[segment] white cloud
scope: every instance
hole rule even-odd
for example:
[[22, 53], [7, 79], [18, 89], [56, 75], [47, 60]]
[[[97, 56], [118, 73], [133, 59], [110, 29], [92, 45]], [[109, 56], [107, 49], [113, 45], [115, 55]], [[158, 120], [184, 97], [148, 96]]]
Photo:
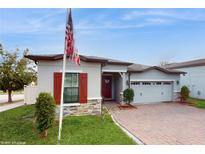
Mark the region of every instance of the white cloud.
[[143, 11], [141, 10], [142, 11], [136, 10], [134, 11], [129, 12], [122, 16], [122, 19], [125, 20], [130, 20], [134, 19], [138, 17], [147, 16], [171, 16], [169, 15], [171, 14], [166, 11], [154, 10], [156, 11], [152, 10]]
[[147, 21], [154, 24], [155, 23], [159, 24], [170, 23], [170, 20], [165, 19], [161, 18], [150, 18], [145, 20]]
[[128, 12], [123, 15], [121, 19], [124, 20], [133, 20], [142, 17], [152, 16], [171, 18], [181, 20], [199, 21], [205, 21], [205, 9], [195, 9], [183, 10], [183, 11], [179, 9], [151, 9], [144, 10], [145, 9], [141, 10], [136, 10]]
[[87, 30], [104, 29], [124, 29], [141, 28], [147, 26], [161, 25], [165, 25], [173, 23], [173, 21], [168, 19], [160, 18], [150, 18], [146, 19], [136, 23], [122, 22], [115, 22], [111, 19], [112, 20], [101, 21], [103, 22], [92, 24], [88, 19], [87, 21], [85, 20], [79, 22], [75, 27], [75, 29], [80, 30]]
[[18, 14], [15, 18], [15, 15], [11, 16], [6, 15], [8, 14], [3, 14], [0, 16], [1, 20], [0, 19], [1, 29], [1, 33], [4, 34], [13, 34], [28, 33], [37, 34], [55, 31], [59, 31], [62, 30], [62, 26], [65, 26], [65, 23], [64, 25], [57, 23], [55, 23], [55, 17], [65, 12], [65, 10], [59, 9], [60, 10], [50, 11], [46, 11], [46, 14], [42, 16], [34, 17], [33, 16], [29, 17], [25, 15], [21, 14], [21, 16], [18, 16]]
[[[80, 19], [75, 26], [75, 30], [83, 30], [83, 34], [90, 34], [95, 32], [91, 30], [108, 29], [125, 29], [140, 28], [148, 26], [167, 25], [177, 22], [176, 18], [177, 19], [186, 20], [205, 20], [205, 11], [198, 9], [194, 11], [193, 10], [189, 11], [183, 11], [172, 9], [138, 9], [127, 12], [126, 14], [119, 14], [118, 20], [113, 20], [113, 18], [109, 16], [109, 12], [103, 12], [103, 14], [96, 14], [94, 18], [96, 20], [92, 20], [92, 18], [78, 18]], [[23, 18], [18, 18], [6, 19], [7, 15], [1, 16], [1, 34], [12, 34], [27, 33], [31, 33], [37, 35], [44, 33], [55, 32], [60, 32], [64, 30], [65, 24], [58, 21], [59, 14], [65, 14], [65, 9], [56, 9], [55, 11], [51, 11], [47, 10], [43, 16], [39, 17], [33, 17], [29, 18], [25, 16], [20, 16]], [[123, 21], [126, 20], [126, 22]]]

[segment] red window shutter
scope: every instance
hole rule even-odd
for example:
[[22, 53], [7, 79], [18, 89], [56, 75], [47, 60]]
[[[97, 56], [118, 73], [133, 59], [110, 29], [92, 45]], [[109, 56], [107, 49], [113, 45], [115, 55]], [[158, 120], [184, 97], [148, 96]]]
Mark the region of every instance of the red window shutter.
[[87, 79], [88, 81], [87, 76], [88, 76], [87, 73], [80, 73], [79, 83], [80, 81], [79, 88], [79, 96], [80, 94], [79, 101], [81, 103], [87, 103], [87, 88], [88, 90], [87, 83], [88, 83]]
[[54, 72], [54, 98], [56, 102], [56, 104], [60, 104], [61, 96], [61, 92], [62, 78], [62, 73], [60, 72]]

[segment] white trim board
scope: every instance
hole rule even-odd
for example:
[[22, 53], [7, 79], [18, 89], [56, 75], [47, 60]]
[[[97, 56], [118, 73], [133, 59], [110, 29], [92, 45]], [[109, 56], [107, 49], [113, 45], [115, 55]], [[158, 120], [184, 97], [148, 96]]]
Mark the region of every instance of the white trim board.
[[123, 72], [124, 73], [128, 71], [124, 70], [114, 70], [102, 69], [102, 72]]
[[63, 107], [70, 106], [80, 106], [80, 103], [65, 103], [64, 102]]
[[[64, 72], [69, 73], [82, 73], [84, 71], [80, 70], [67, 70]], [[58, 71], [61, 72], [62, 72], [62, 70]]]
[[[64, 103], [63, 106], [80, 106], [82, 104], [80, 103]], [[88, 98], [88, 100], [102, 100], [102, 97], [95, 97], [97, 98], [93, 97], [92, 98]]]
[[91, 98], [86, 98], [89, 100], [102, 100], [102, 97], [89, 97]]

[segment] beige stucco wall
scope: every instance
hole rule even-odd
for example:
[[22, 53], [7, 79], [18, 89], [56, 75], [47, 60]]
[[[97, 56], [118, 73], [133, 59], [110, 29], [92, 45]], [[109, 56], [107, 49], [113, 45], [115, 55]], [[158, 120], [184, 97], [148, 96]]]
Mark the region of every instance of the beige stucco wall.
[[[101, 64], [99, 63], [90, 63], [81, 61], [81, 65], [79, 66], [70, 62], [69, 63], [67, 59], [66, 70], [66, 72], [71, 72], [88, 73], [88, 100], [96, 99], [100, 99], [101, 97]], [[53, 96], [53, 73], [56, 72], [62, 72], [62, 60], [57, 60], [59, 61], [39, 61], [38, 64], [38, 88], [37, 86], [38, 92], [50, 92]]]
[[[67, 61], [66, 70], [66, 72], [71, 72], [88, 73], [88, 100], [94, 100], [101, 99], [101, 64], [99, 63], [91, 63], [82, 61], [80, 66], [79, 66]], [[57, 60], [59, 61], [39, 61], [38, 64], [38, 82], [37, 91], [40, 92], [50, 92], [53, 96], [53, 76], [54, 72], [62, 72], [62, 60]], [[173, 92], [175, 93], [180, 91], [180, 85], [181, 84], [177, 85], [177, 81], [180, 81], [180, 75], [176, 74], [167, 74], [157, 70], [150, 70], [143, 73], [132, 73], [130, 77], [131, 82], [132, 81], [173, 81]], [[102, 72], [105, 71], [112, 71], [121, 72], [121, 76], [119, 73], [117, 78], [114, 79], [115, 86], [113, 86], [113, 97], [116, 97], [118, 101], [119, 99], [119, 93], [129, 86], [125, 83], [128, 79], [128, 74], [124, 73], [124, 71], [127, 71], [127, 67], [125, 66], [111, 65], [107, 65], [102, 68]]]

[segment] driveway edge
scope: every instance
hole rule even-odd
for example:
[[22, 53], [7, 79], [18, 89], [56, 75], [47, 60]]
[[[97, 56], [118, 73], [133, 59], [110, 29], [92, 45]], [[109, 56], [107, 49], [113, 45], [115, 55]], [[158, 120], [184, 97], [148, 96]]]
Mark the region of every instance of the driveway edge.
[[134, 135], [127, 129], [118, 122], [110, 112], [108, 108], [105, 106], [105, 109], [107, 112], [111, 117], [115, 124], [124, 132], [126, 133], [124, 134], [126, 134], [131, 138], [139, 145], [144, 145], [146, 144], [142, 142], [139, 138]]
[[127, 129], [121, 125], [121, 124], [116, 121], [112, 114], [110, 114], [112, 119], [116, 125], [120, 127], [123, 131], [124, 132], [131, 138], [139, 145], [145, 145], [141, 140], [134, 135]]

